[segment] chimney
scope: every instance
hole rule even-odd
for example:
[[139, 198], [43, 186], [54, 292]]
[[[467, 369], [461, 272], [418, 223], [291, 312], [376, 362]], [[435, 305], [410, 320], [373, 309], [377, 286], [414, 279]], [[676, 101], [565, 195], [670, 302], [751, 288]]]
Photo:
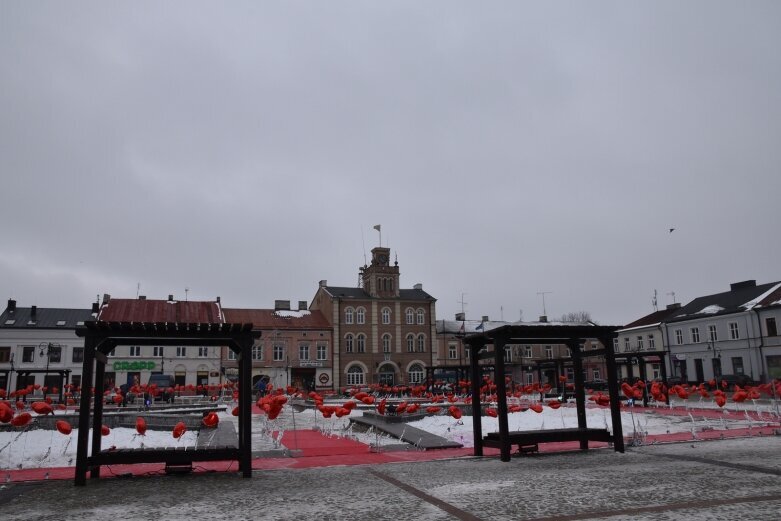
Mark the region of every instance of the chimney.
[[275, 311], [286, 310], [290, 310], [290, 301], [288, 300], [275, 300]]
[[298, 310], [301, 311], [306, 311], [307, 309], [307, 301], [303, 300], [305, 301], [298, 301]]
[[671, 303], [673, 304], [668, 304], [666, 307], [667, 310], [672, 310], [681, 308], [681, 303]]
[[216, 301], [218, 304], [221, 303], [221, 298], [222, 297], [218, 296], [216, 297]]
[[147, 297], [144, 295], [139, 295], [138, 298], [138, 300], [146, 300]]
[[168, 296], [168, 300], [169, 302], [173, 302], [174, 299], [172, 294], [169, 294]]
[[735, 291], [741, 289], [756, 287], [756, 280], [747, 280], [730, 284], [730, 290]]
[[37, 306], [33, 305], [32, 307], [31, 305], [30, 315], [31, 313], [31, 320], [36, 320], [37, 316]]
[[485, 322], [489, 322], [489, 316], [482, 316], [482, 320], [480, 321]]
[[16, 300], [12, 299], [9, 299], [8, 302], [7, 308], [10, 313], [11, 313], [15, 312], [16, 308], [16, 304], [17, 304]]
[[422, 283], [416, 283], [413, 287], [413, 289], [418, 290], [422, 290], [423, 288], [423, 287]]
[[548, 317], [545, 315], [541, 315], [539, 318], [539, 322], [543, 323], [547, 323], [548, 321]]
[[327, 280], [324, 279], [319, 281], [319, 287], [326, 287], [327, 285]]
[[103, 297], [102, 304], [105, 305], [109, 303], [111, 298], [110, 294], [104, 294]]
[[97, 302], [93, 302], [95, 303], [92, 303], [92, 307], [91, 311], [93, 314], [97, 314], [99, 311], [99, 305]]

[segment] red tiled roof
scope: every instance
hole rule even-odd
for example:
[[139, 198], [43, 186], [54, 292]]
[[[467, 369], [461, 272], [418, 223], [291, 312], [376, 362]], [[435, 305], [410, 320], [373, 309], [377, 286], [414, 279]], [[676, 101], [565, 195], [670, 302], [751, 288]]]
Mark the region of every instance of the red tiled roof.
[[102, 321], [133, 322], [157, 322], [180, 323], [224, 323], [219, 303], [215, 301], [175, 301], [140, 299], [119, 299], [111, 298], [108, 303], [102, 306], [97, 319]]
[[757, 307], [767, 307], [776, 305], [780, 305], [777, 303], [781, 302], [781, 286], [768, 295], [757, 304]]
[[304, 311], [284, 311], [276, 312], [272, 309], [227, 309], [223, 310], [227, 323], [252, 323], [254, 329], [329, 329], [331, 327], [320, 310]]

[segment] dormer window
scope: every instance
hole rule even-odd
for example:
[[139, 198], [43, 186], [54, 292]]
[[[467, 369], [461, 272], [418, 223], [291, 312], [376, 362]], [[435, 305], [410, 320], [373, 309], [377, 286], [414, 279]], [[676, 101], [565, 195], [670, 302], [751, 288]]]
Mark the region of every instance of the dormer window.
[[56, 323], [57, 326], [64, 326], [66, 325], [66, 321], [64, 320], [58, 320]]
[[14, 325], [16, 321], [15, 319], [9, 319], [5, 321], [5, 325]]

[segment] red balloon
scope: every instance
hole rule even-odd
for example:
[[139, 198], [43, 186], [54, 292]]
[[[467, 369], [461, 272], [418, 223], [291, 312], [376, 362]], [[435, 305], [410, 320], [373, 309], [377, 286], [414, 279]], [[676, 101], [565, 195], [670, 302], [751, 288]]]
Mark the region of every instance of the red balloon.
[[147, 425], [145, 419], [142, 417], [137, 417], [136, 424], [136, 429], [139, 435], [145, 435], [147, 429]]
[[175, 426], [173, 430], [172, 434], [175, 439], [179, 439], [184, 433], [187, 430], [184, 422], [178, 422]]
[[103, 436], [107, 436], [110, 434], [111, 430], [107, 425], [102, 425], [101, 430], [101, 435]]
[[56, 427], [59, 432], [65, 435], [69, 435], [72, 431], [72, 427], [67, 421], [63, 420], [58, 420], [56, 423]]
[[53, 409], [49, 403], [43, 402], [33, 402], [31, 405], [31, 409], [38, 414], [41, 415], [53, 414]]
[[27, 425], [32, 419], [32, 416], [27, 412], [22, 412], [16, 416], [11, 419], [10, 423], [15, 427], [19, 427]]
[[492, 408], [487, 408], [486, 411], [486, 413], [488, 416], [496, 418], [498, 415], [498, 413], [496, 409]]
[[448, 410], [449, 414], [455, 419], [459, 420], [462, 416], [462, 412], [460, 408], [456, 406], [450, 406]]
[[22, 401], [17, 401], [15, 405], [18, 411], [19, 410], [24, 410], [25, 408], [25, 403]]
[[239, 416], [239, 407], [237, 406], [233, 408], [232, 413], [233, 416]]
[[543, 410], [542, 405], [538, 403], [533, 403], [535, 404], [531, 404], [529, 408], [532, 410], [537, 413], [542, 413]]
[[213, 428], [217, 426], [219, 422], [219, 416], [214, 412], [210, 412], [203, 418], [202, 422], [206, 427]]
[[10, 408], [4, 407], [0, 407], [0, 423], [8, 423], [12, 420], [13, 416], [13, 412]]

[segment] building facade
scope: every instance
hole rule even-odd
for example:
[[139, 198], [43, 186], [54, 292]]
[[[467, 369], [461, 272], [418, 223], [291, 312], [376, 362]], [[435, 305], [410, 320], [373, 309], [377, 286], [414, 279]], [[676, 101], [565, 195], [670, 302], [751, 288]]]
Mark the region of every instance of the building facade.
[[[300, 301], [297, 310], [291, 310], [289, 301], [277, 300], [274, 309], [224, 309], [226, 321], [230, 323], [252, 323], [255, 331], [262, 333], [255, 343], [252, 352], [252, 366], [253, 386], [261, 378], [277, 387], [293, 386], [306, 391], [315, 390], [321, 391], [332, 390], [334, 386], [333, 378], [332, 334], [331, 326], [319, 310], [308, 310], [305, 301]], [[223, 365], [227, 377], [231, 379], [238, 378], [238, 364], [235, 353], [227, 348], [223, 348]]]
[[345, 287], [329, 286], [325, 280], [321, 281], [309, 309], [321, 312], [332, 328], [333, 336], [333, 388], [373, 384], [396, 385], [415, 385], [425, 383], [427, 373], [432, 368], [436, 334], [435, 298], [424, 291], [421, 284], [417, 284], [411, 289], [400, 289], [400, 275], [398, 263], [390, 264], [390, 249], [376, 246], [372, 251], [372, 264], [359, 268], [360, 287]]
[[45, 387], [50, 391], [57, 387], [59, 393], [63, 386], [69, 384], [80, 386], [83, 358], [83, 339], [76, 336], [75, 330], [87, 320], [94, 319], [97, 306], [92, 309], [73, 309], [29, 307], [18, 307], [15, 299], [8, 299], [7, 306], [0, 317], [0, 389], [13, 390], [24, 389], [29, 385]]
[[[107, 388], [128, 385], [147, 384], [152, 374], [168, 374], [173, 376], [176, 385], [217, 385], [223, 382], [222, 357], [222, 348], [213, 346], [142, 346], [129, 344], [119, 345], [110, 353], [104, 380]], [[141, 296], [136, 299], [118, 299], [105, 294], [97, 318], [102, 321], [113, 322], [192, 323], [225, 323], [219, 297], [214, 301], [176, 301], [171, 294], [168, 300], [154, 300]]]

